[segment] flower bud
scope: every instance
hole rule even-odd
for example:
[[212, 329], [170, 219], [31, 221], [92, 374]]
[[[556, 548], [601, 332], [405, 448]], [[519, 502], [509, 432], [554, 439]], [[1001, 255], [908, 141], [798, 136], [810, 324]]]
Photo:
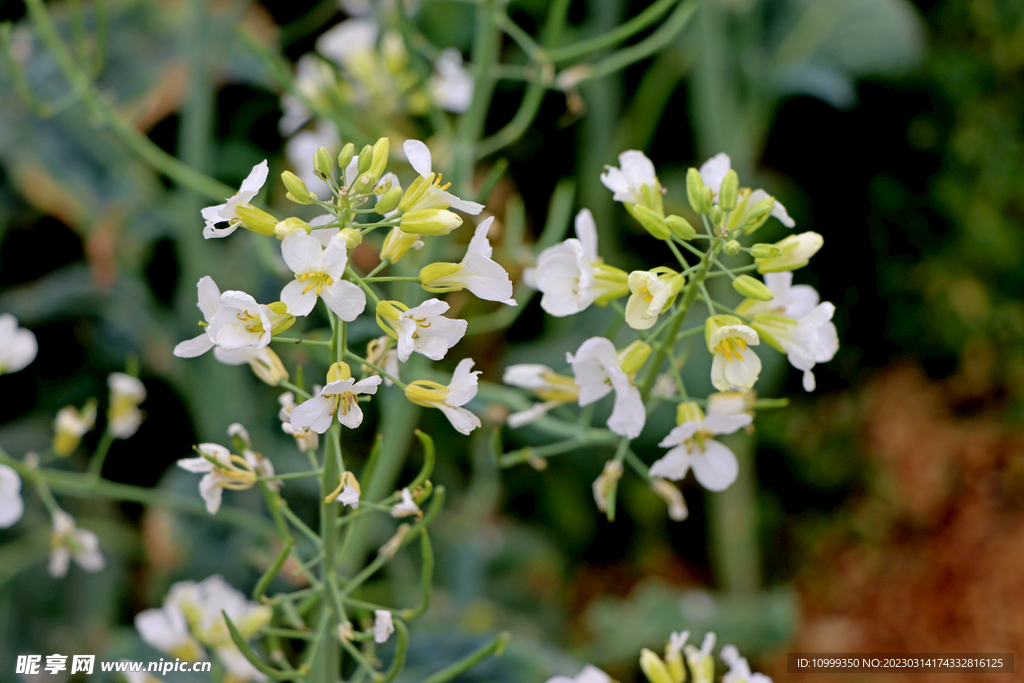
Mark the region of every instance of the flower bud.
[[442, 209], [425, 209], [402, 214], [400, 225], [401, 230], [407, 233], [425, 235], [446, 235], [461, 225], [463, 221], [458, 215], [450, 211]]
[[624, 203], [625, 207], [630, 214], [653, 236], [657, 239], [664, 240], [670, 237], [671, 232], [663, 217], [653, 210], [645, 206], [634, 204]]
[[386, 215], [396, 209], [402, 197], [403, 191], [401, 187], [393, 187], [385, 192], [376, 202], [375, 211], [381, 215]]
[[770, 301], [775, 297], [770, 289], [762, 282], [748, 275], [744, 274], [736, 278], [732, 283], [734, 290], [743, 296], [759, 301]]
[[288, 192], [288, 199], [299, 204], [310, 204], [315, 197], [308, 189], [303, 181], [296, 175], [290, 171], [286, 171], [281, 174], [281, 179]]
[[359, 173], [363, 174], [370, 170], [373, 160], [372, 156], [373, 154], [373, 148], [369, 145], [365, 145], [358, 156], [358, 161], [357, 168]]
[[733, 256], [739, 254], [741, 250], [741, 245], [736, 239], [732, 239], [727, 241], [723, 247], [723, 251], [726, 255]]
[[758, 202], [745, 214], [742, 228], [745, 234], [751, 234], [759, 228], [768, 220], [775, 205], [775, 201], [774, 197], [769, 197]]
[[327, 379], [328, 383], [338, 381], [351, 379], [352, 377], [350, 366], [346, 363], [342, 362], [335, 362], [330, 367], [327, 374]]
[[677, 237], [684, 240], [690, 240], [696, 237], [696, 231], [686, 219], [676, 215], [669, 215], [665, 221], [672, 233]]
[[393, 338], [397, 338], [397, 333], [395, 329], [395, 325], [402, 317], [402, 311], [407, 310], [406, 306], [400, 302], [383, 300], [377, 303], [375, 311], [377, 323], [383, 331]]
[[381, 137], [374, 145], [372, 149], [371, 162], [368, 172], [373, 178], [374, 185], [383, 174], [388, 162], [390, 146], [390, 141], [388, 137]]
[[724, 218], [724, 213], [720, 205], [715, 204], [711, 207], [708, 213], [709, 219], [715, 226], [721, 226]]
[[783, 253], [781, 248], [778, 245], [763, 243], [752, 245], [751, 250], [751, 254], [756, 258], [766, 258], [779, 256]]
[[454, 281], [447, 282], [440, 286], [433, 286], [432, 283], [437, 280], [450, 276], [462, 270], [463, 265], [455, 263], [432, 263], [422, 268], [419, 274], [419, 278], [421, 286], [428, 291], [440, 293], [445, 292], [458, 291], [464, 288], [462, 283]]
[[314, 171], [319, 178], [324, 179], [328, 178], [333, 173], [333, 161], [329, 152], [325, 147], [319, 147], [314, 156]]
[[386, 259], [392, 263], [398, 262], [410, 248], [414, 247], [418, 249], [423, 246], [423, 242], [418, 239], [418, 235], [406, 233], [397, 227], [394, 227], [389, 233], [385, 239], [380, 254], [382, 259]]
[[236, 206], [236, 213], [241, 219], [241, 225], [246, 228], [259, 234], [269, 236], [275, 234], [274, 229], [279, 221], [273, 215], [249, 205]]
[[762, 274], [766, 273], [790, 271], [806, 266], [810, 259], [823, 245], [823, 238], [820, 234], [813, 232], [807, 232], [797, 235], [790, 235], [775, 244], [782, 250], [782, 255], [755, 259], [758, 272]]
[[346, 169], [351, 162], [354, 156], [354, 146], [352, 142], [345, 144], [338, 156], [338, 167], [343, 170]]
[[289, 374], [280, 359], [275, 352], [268, 347], [265, 347], [249, 360], [250, 367], [258, 379], [271, 386], [278, 386], [281, 382], [289, 380]]
[[363, 238], [362, 234], [358, 229], [350, 228], [344, 228], [337, 234], [345, 243], [348, 248], [352, 249], [361, 244]]
[[620, 368], [628, 375], [633, 375], [641, 369], [648, 359], [652, 351], [651, 346], [639, 340], [637, 340], [617, 352], [617, 358]]
[[666, 665], [658, 655], [649, 649], [642, 649], [639, 662], [640, 666], [650, 683], [674, 683]]
[[736, 208], [739, 187], [738, 182], [738, 176], [734, 170], [730, 169], [725, 175], [721, 184], [719, 195], [719, 204], [725, 212], [731, 211]]
[[679, 403], [677, 409], [677, 426], [688, 422], [702, 422], [705, 417], [704, 412], [698, 404], [691, 401]]
[[65, 457], [71, 454], [78, 446], [83, 435], [94, 427], [97, 410], [97, 401], [90, 397], [80, 411], [72, 406], [66, 406], [57, 413], [54, 423], [55, 434], [52, 443], [53, 450], [58, 457]]
[[310, 234], [312, 228], [308, 223], [296, 217], [290, 217], [277, 223], [274, 228], [273, 233], [279, 240], [283, 240], [287, 235], [296, 230], [302, 230]]
[[698, 170], [692, 167], [688, 170], [686, 178], [687, 196], [689, 203], [693, 210], [699, 214], [706, 214], [710, 209], [712, 204], [710, 194], [710, 192], [705, 192], [706, 188]]
[[708, 632], [705, 637], [700, 650], [691, 645], [686, 645], [684, 649], [693, 678], [693, 683], [711, 683], [714, 679], [714, 661], [711, 651], [714, 646], [715, 634]]

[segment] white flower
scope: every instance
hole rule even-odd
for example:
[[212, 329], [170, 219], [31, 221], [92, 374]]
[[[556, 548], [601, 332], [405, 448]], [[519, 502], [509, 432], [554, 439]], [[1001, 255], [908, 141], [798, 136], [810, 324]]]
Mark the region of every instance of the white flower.
[[611, 677], [599, 669], [591, 665], [586, 665], [582, 671], [574, 677], [559, 675], [548, 679], [547, 683], [612, 683]]
[[388, 610], [374, 610], [375, 618], [373, 630], [374, 636], [374, 641], [379, 644], [385, 643], [391, 634], [395, 631], [391, 612]]
[[406, 398], [412, 402], [422, 406], [440, 409], [449, 420], [454, 428], [461, 433], [468, 434], [481, 426], [480, 419], [470, 411], [462, 407], [476, 396], [478, 388], [478, 379], [479, 371], [471, 371], [475, 361], [468, 358], [460, 361], [455, 370], [451, 381], [448, 386], [426, 380], [418, 380], [410, 383], [405, 390]]
[[339, 423], [351, 429], [359, 426], [364, 418], [356, 396], [362, 394], [375, 394], [382, 378], [375, 375], [356, 382], [351, 376], [331, 381], [319, 391], [317, 395], [301, 404], [291, 412], [291, 423], [294, 428], [308, 428], [319, 434], [323, 434], [330, 426], [336, 413]]
[[614, 193], [613, 200], [635, 204], [647, 205], [651, 197], [656, 194], [660, 195], [660, 190], [653, 163], [642, 152], [635, 150], [624, 151], [618, 156], [621, 168], [608, 166], [600, 178], [602, 183]]
[[503, 375], [503, 383], [528, 389], [544, 402], [534, 404], [530, 409], [508, 415], [507, 422], [510, 428], [517, 428], [534, 421], [547, 414], [552, 408], [568, 403], [578, 402], [579, 392], [574, 379], [555, 373], [550, 367], [540, 364], [515, 364], [507, 367]]
[[791, 365], [804, 371], [803, 386], [806, 391], [814, 391], [816, 384], [813, 369], [815, 364], [830, 361], [838, 350], [838, 334], [835, 326], [831, 321], [835, 311], [834, 305], [828, 302], [819, 303], [820, 299], [816, 289], [806, 285], [792, 286], [792, 271], [765, 274], [765, 283], [775, 296], [767, 303], [747, 299], [738, 309], [741, 314], [755, 316], [753, 326], [764, 340], [786, 354]]
[[760, 344], [760, 340], [756, 331], [747, 325], [737, 324], [718, 327], [709, 337], [708, 347], [714, 355], [711, 372], [712, 385], [720, 391], [727, 391], [732, 388], [749, 389], [755, 384], [762, 367], [760, 359], [748, 346]]
[[0, 375], [17, 372], [31, 363], [36, 357], [38, 350], [38, 345], [35, 335], [27, 329], [19, 328], [18, 321], [12, 314], [0, 314]]
[[107, 429], [115, 438], [126, 439], [134, 435], [144, 418], [144, 413], [137, 407], [145, 400], [147, 393], [145, 387], [138, 379], [124, 373], [112, 373], [108, 378], [108, 385], [110, 392], [110, 403], [107, 415]]
[[[201, 213], [206, 222], [203, 233], [206, 239], [226, 237], [235, 231], [244, 220], [238, 214], [238, 207], [248, 205], [265, 183], [269, 172], [267, 161], [265, 160], [255, 166], [247, 177], [242, 183], [239, 192], [229, 199], [223, 204], [204, 208]], [[219, 229], [215, 226], [222, 222], [229, 222], [228, 227]]]
[[279, 417], [282, 423], [282, 430], [287, 434], [293, 436], [300, 451], [317, 450], [319, 444], [318, 434], [307, 427], [296, 427], [291, 424], [291, 414], [297, 406], [292, 392], [285, 392], [278, 397], [280, 406]]
[[738, 650], [734, 645], [728, 644], [721, 647], [720, 656], [723, 662], [729, 667], [729, 671], [722, 677], [722, 683], [771, 683], [770, 677], [757, 673], [751, 673], [747, 660], [739, 654]]
[[682, 521], [688, 518], [688, 509], [684, 499], [678, 487], [669, 482], [664, 479], [657, 477], [651, 477], [651, 486], [653, 491], [664, 500], [668, 507], [668, 515], [671, 520], [676, 521]]
[[24, 509], [24, 503], [20, 494], [21, 486], [21, 480], [16, 470], [6, 465], [0, 464], [0, 528], [8, 528], [14, 524], [22, 517]]
[[53, 527], [51, 535], [51, 551], [48, 570], [51, 576], [58, 578], [66, 575], [72, 558], [87, 572], [97, 572], [105, 567], [105, 559], [99, 548], [99, 540], [95, 532], [76, 528], [74, 517], [61, 510], [56, 510], [53, 514]]
[[375, 50], [379, 27], [376, 21], [371, 18], [360, 18], [343, 21], [330, 29], [319, 37], [316, 42], [316, 48], [319, 53], [340, 65], [351, 70], [357, 69], [359, 62], [373, 57]]
[[513, 288], [508, 274], [503, 267], [491, 259], [493, 251], [486, 234], [495, 218], [489, 217], [478, 225], [464, 257], [459, 264], [445, 263], [436, 263], [426, 266], [420, 272], [420, 283], [427, 291], [440, 292], [457, 291], [465, 288], [481, 299], [501, 302], [515, 307], [518, 303], [512, 298]]
[[391, 511], [391, 515], [396, 518], [417, 515], [420, 513], [420, 509], [412, 497], [408, 488], [403, 488], [401, 492], [401, 501], [392, 507]]
[[242, 490], [250, 488], [255, 484], [259, 475], [273, 476], [272, 466], [267, 470], [270, 462], [260, 463], [261, 456], [248, 449], [243, 450], [243, 457], [231, 454], [227, 448], [214, 443], [202, 443], [196, 447], [202, 455], [198, 457], [178, 460], [178, 467], [194, 473], [205, 473], [199, 484], [200, 495], [204, 500], [209, 514], [216, 514], [221, 504], [223, 489]]
[[667, 268], [657, 268], [650, 271], [634, 271], [629, 274], [628, 284], [631, 295], [627, 301], [625, 312], [625, 321], [634, 329], [648, 329], [656, 323], [660, 314], [669, 307], [683, 286], [684, 279], [681, 275]]
[[229, 290], [222, 293], [219, 299], [220, 307], [211, 318], [208, 333], [217, 346], [230, 350], [246, 347], [264, 348], [270, 343], [274, 320], [281, 317], [270, 310], [268, 306], [257, 303], [255, 299], [245, 292]]
[[73, 406], [66, 406], [57, 412], [54, 422], [54, 438], [52, 442], [52, 448], [58, 456], [64, 457], [70, 454], [78, 447], [82, 436], [93, 428], [97, 412], [95, 400], [91, 399], [86, 402], [81, 411]]
[[543, 250], [538, 256], [535, 268], [524, 273], [524, 278], [529, 284], [543, 293], [541, 306], [549, 314], [559, 318], [581, 312], [597, 300], [608, 301], [629, 292], [626, 273], [602, 263], [598, 253], [598, 240], [595, 222], [589, 210], [583, 209], [575, 217], [575, 237]]
[[203, 332], [195, 338], [179, 343], [174, 350], [174, 356], [186, 358], [196, 357], [205, 353], [215, 345], [215, 337], [210, 334], [210, 328], [209, 324], [218, 310], [222, 307], [220, 301], [221, 292], [211, 276], [205, 276], [197, 282], [198, 299], [197, 306], [201, 311], [206, 323], [203, 327]]
[[315, 305], [318, 297], [323, 298], [328, 307], [344, 321], [351, 322], [364, 310], [366, 301], [365, 294], [357, 285], [342, 279], [348, 262], [347, 245], [339, 235], [332, 238], [326, 249], [322, 248], [318, 239], [301, 230], [294, 230], [283, 239], [281, 247], [285, 262], [295, 275], [295, 279], [283, 288], [280, 299], [286, 304], [290, 314], [298, 316], [308, 315]]
[[[731, 158], [724, 152], [712, 157], [702, 164], [699, 170], [702, 181], [715, 195], [713, 200], [716, 204], [719, 200], [718, 195], [725, 175], [731, 168]], [[775, 217], [785, 226], [791, 228], [795, 226], [795, 222], [789, 215], [785, 207], [776, 200], [771, 215]], [[771, 196], [762, 189], [756, 189], [751, 191], [747, 200], [747, 205], [751, 206]]]
[[155, 608], [142, 611], [136, 616], [134, 624], [142, 640], [156, 649], [187, 661], [205, 660], [206, 654], [203, 648], [190, 633], [185, 615], [177, 605], [167, 603], [162, 609]]
[[354, 509], [358, 509], [360, 501], [360, 491], [356, 488], [350, 485], [346, 485], [342, 490], [335, 500], [342, 503], [342, 505], [348, 505]]
[[613, 411], [607, 422], [608, 427], [614, 432], [632, 439], [638, 437], [646, 421], [646, 411], [639, 391], [619, 365], [616, 349], [610, 340], [602, 337], [594, 337], [583, 342], [575, 355], [567, 353], [567, 362], [571, 363], [579, 393], [579, 406], [585, 406], [602, 398], [614, 390], [615, 396]]
[[472, 76], [464, 67], [461, 53], [456, 48], [447, 48], [441, 52], [434, 64], [434, 72], [429, 81], [429, 86], [432, 96], [439, 107], [449, 112], [460, 113], [467, 111], [471, 103], [474, 90], [474, 81]]
[[727, 415], [710, 413], [703, 420], [684, 422], [673, 429], [658, 445], [663, 448], [672, 448], [652, 465], [648, 474], [652, 477], [659, 477], [677, 481], [683, 479], [692, 467], [698, 482], [708, 490], [719, 491], [726, 489], [734, 482], [738, 474], [738, 462], [734, 453], [725, 445], [713, 439], [715, 435], [732, 433], [753, 422], [749, 414]]
[[712, 652], [716, 639], [715, 633], [708, 631], [705, 635], [699, 650], [691, 645], [685, 645], [684, 649], [693, 679], [693, 683], [711, 683], [714, 677], [714, 662]]
[[469, 324], [465, 320], [445, 318], [442, 314], [450, 308], [449, 304], [434, 297], [413, 308], [402, 311], [389, 302], [380, 302], [377, 307], [378, 320], [387, 325], [397, 338], [397, 355], [399, 361], [406, 362], [414, 351], [434, 360], [442, 360], [449, 349], [461, 340]]
[[424, 143], [418, 140], [406, 140], [403, 147], [407, 160], [420, 177], [410, 185], [400, 205], [401, 209], [406, 213], [419, 210], [453, 208], [468, 214], [477, 215], [485, 208], [482, 204], [462, 199], [446, 191], [447, 186], [440, 186], [441, 177], [432, 173], [432, 159], [430, 151]]
[[[393, 378], [400, 379], [400, 365], [397, 354], [397, 350], [393, 347], [389, 348], [390, 337], [385, 335], [370, 341], [367, 345], [366, 360], [381, 368]], [[386, 376], [383, 378], [385, 386], [391, 386], [395, 383]], [[377, 372], [365, 365], [364, 372], [368, 373]]]

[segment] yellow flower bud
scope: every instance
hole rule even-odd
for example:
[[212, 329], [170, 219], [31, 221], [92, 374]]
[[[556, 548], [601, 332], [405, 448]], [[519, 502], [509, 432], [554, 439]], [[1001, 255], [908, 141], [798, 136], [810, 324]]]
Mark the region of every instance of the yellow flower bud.
[[677, 407], [677, 426], [687, 422], [702, 422], [705, 417], [703, 410], [696, 402], [681, 402]]
[[752, 246], [751, 249], [751, 254], [756, 258], [767, 258], [781, 255], [783, 253], [781, 247], [773, 244], [760, 243]]
[[738, 176], [734, 170], [730, 169], [725, 175], [721, 184], [719, 194], [719, 204], [724, 211], [731, 211], [736, 208], [739, 188], [738, 181]]
[[687, 195], [688, 201], [693, 210], [699, 214], [706, 214], [712, 206], [710, 193], [705, 192], [706, 188], [700, 175], [698, 169], [690, 167], [687, 173], [686, 179]]
[[748, 275], [744, 274], [736, 278], [732, 283], [734, 290], [743, 296], [760, 301], [768, 301], [773, 300], [774, 296], [770, 289], [762, 282]]
[[403, 192], [401, 187], [393, 187], [385, 192], [376, 202], [375, 210], [379, 215], [384, 215], [396, 209], [402, 197]]
[[408, 250], [415, 245], [418, 239], [418, 235], [406, 233], [396, 227], [389, 232], [382, 246], [381, 255], [382, 259], [386, 259], [390, 262], [395, 263], [401, 259]]
[[775, 201], [774, 197], [769, 197], [758, 202], [746, 212], [743, 218], [744, 222], [742, 228], [745, 234], [751, 234], [759, 228], [768, 220], [775, 205]]
[[650, 683], [674, 683], [667, 667], [661, 658], [651, 650], [642, 648], [639, 662], [640, 666]]
[[296, 175], [289, 171], [284, 171], [281, 175], [281, 179], [288, 192], [287, 196], [289, 200], [299, 204], [310, 204], [315, 197], [308, 189], [303, 181]]
[[262, 381], [271, 386], [278, 386], [281, 382], [289, 380], [289, 374], [277, 354], [268, 347], [265, 347], [249, 361], [250, 366], [255, 375]]
[[648, 359], [652, 351], [651, 346], [639, 340], [637, 340], [617, 352], [617, 358], [620, 368], [628, 375], [633, 375], [642, 368]]
[[333, 168], [333, 161], [330, 154], [327, 149], [323, 147], [319, 147], [314, 156], [314, 171], [319, 178], [325, 179], [332, 175]]
[[343, 240], [349, 249], [353, 249], [361, 243], [363, 239], [362, 233], [358, 229], [352, 228], [344, 228], [339, 233], [340, 238]]
[[341, 362], [335, 362], [330, 367], [327, 374], [327, 379], [328, 383], [352, 378], [350, 367], [347, 363]]
[[52, 447], [56, 455], [63, 457], [70, 455], [78, 446], [83, 435], [93, 428], [97, 411], [97, 401], [90, 397], [80, 411], [72, 406], [67, 406], [58, 411], [54, 423], [55, 432]]
[[734, 256], [740, 253], [741, 249], [740, 243], [736, 239], [732, 239], [727, 241], [723, 247], [723, 252], [727, 255]]
[[696, 237], [696, 231], [686, 219], [676, 215], [671, 215], [666, 218], [666, 223], [673, 234], [683, 240], [690, 240]]
[[426, 235], [445, 235], [462, 225], [463, 220], [456, 213], [443, 209], [424, 209], [403, 214], [399, 227], [407, 233]]
[[807, 232], [797, 235], [791, 235], [776, 243], [776, 246], [782, 250], [782, 255], [755, 259], [759, 273], [765, 273], [789, 271], [797, 269], [807, 265], [810, 259], [823, 245], [823, 238], [820, 234], [813, 232]]
[[273, 233], [279, 240], [283, 240], [286, 236], [295, 230], [304, 230], [307, 234], [311, 232], [312, 228], [308, 223], [296, 217], [290, 217], [277, 223], [274, 227]]
[[373, 152], [373, 148], [369, 145], [365, 145], [359, 153], [357, 168], [359, 173], [363, 174], [367, 172], [372, 164], [373, 160], [372, 156]]
[[294, 324], [296, 317], [288, 312], [286, 303], [278, 301], [268, 305], [268, 307], [275, 315], [272, 321], [272, 327], [271, 334], [275, 335], [285, 331]]

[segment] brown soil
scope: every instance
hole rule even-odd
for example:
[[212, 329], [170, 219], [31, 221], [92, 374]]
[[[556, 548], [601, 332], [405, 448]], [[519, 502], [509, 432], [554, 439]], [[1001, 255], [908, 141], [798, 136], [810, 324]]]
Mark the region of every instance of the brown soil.
[[1024, 542], [1024, 433], [1001, 424], [987, 413], [958, 418], [956, 408], [964, 403], [964, 384], [955, 380], [931, 381], [915, 368], [901, 367], [886, 372], [866, 388], [864, 397], [863, 444], [877, 470], [872, 491], [851, 506], [849, 526], [820, 545], [797, 581], [803, 601], [803, 624], [788, 652], [986, 653], [1016, 652], [1016, 674], [970, 673], [821, 673], [787, 674], [784, 654], [764, 668], [777, 681], [826, 683], [832, 681], [984, 683], [1024, 679]]

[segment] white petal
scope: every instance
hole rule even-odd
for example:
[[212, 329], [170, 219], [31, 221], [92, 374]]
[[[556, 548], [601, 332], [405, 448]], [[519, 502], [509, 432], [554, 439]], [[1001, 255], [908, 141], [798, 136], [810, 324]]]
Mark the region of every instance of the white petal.
[[742, 353], [741, 359], [726, 363], [725, 376], [731, 386], [747, 389], [751, 388], [756, 382], [762, 367], [759, 357], [752, 350], [748, 349]]
[[481, 426], [480, 419], [474, 414], [468, 410], [461, 407], [451, 406], [445, 403], [442, 403], [437, 406], [445, 415], [449, 420], [454, 428], [461, 433], [468, 435], [475, 429]]
[[[316, 305], [317, 298], [316, 289], [296, 279], [294, 279], [283, 288], [280, 296], [281, 301], [285, 303], [288, 313], [294, 316], [307, 316]], [[321, 290], [322, 294], [327, 290]]]
[[198, 281], [197, 286], [198, 300], [197, 305], [203, 314], [205, 322], [209, 322], [214, 314], [221, 306], [220, 300], [221, 293], [218, 287], [214, 281], [210, 276], [205, 276]]
[[323, 396], [319, 396], [308, 400], [296, 407], [291, 414], [291, 423], [295, 428], [307, 427], [320, 434], [325, 433], [332, 423], [332, 416], [331, 412], [334, 406], [334, 400]]
[[737, 478], [739, 469], [737, 458], [729, 448], [715, 440], [706, 440], [704, 444], [704, 453], [696, 452], [692, 455], [691, 464], [697, 481], [709, 491], [722, 491], [729, 487]]
[[339, 408], [337, 415], [339, 423], [348, 428], [353, 429], [357, 427], [362, 423], [363, 417], [363, 413], [358, 403], [352, 403], [346, 411]]
[[646, 417], [646, 411], [638, 388], [627, 381], [623, 384], [617, 382], [615, 388], [616, 393], [613, 410], [607, 422], [607, 426], [614, 432], [628, 438], [633, 439], [639, 436], [644, 426]]
[[336, 281], [341, 280], [348, 262], [348, 248], [346, 243], [343, 238], [336, 234], [326, 246], [322, 253], [322, 272], [326, 274]]
[[407, 159], [412, 167], [420, 176], [425, 178], [431, 174], [432, 170], [432, 160], [430, 151], [424, 143], [418, 140], [409, 139], [404, 142], [403, 147]]
[[592, 263], [598, 261], [598, 240], [596, 224], [592, 214], [588, 209], [583, 209], [576, 215], [574, 224], [575, 228], [575, 233], [579, 242], [588, 261]]
[[476, 396], [478, 389], [478, 376], [482, 373], [478, 371], [471, 371], [475, 362], [469, 357], [460, 361], [455, 370], [448, 386], [448, 391], [446, 402], [453, 406], [462, 406]]
[[731, 169], [731, 159], [726, 153], [722, 152], [710, 158], [700, 167], [699, 172], [703, 183], [711, 189], [713, 193], [718, 194], [720, 190], [722, 181], [727, 172]]
[[205, 502], [208, 513], [212, 515], [218, 511], [222, 501], [223, 487], [220, 485], [221, 479], [215, 472], [210, 472], [203, 477], [199, 483], [199, 491], [201, 496]]
[[199, 335], [192, 339], [184, 341], [175, 346], [173, 352], [175, 356], [183, 358], [191, 358], [199, 356], [210, 350], [214, 345], [208, 334], [204, 331]]
[[[487, 218], [478, 225], [467, 249], [466, 256], [473, 254], [478, 254], [486, 258], [491, 259], [493, 250], [488, 239], [488, 232], [494, 220], [493, 216]], [[462, 262], [465, 262], [465, 257]]]
[[366, 298], [362, 289], [353, 283], [343, 280], [338, 280], [331, 285], [321, 290], [321, 296], [331, 310], [344, 321], [349, 322], [353, 321], [364, 311], [366, 304]]
[[492, 260], [481, 255], [468, 255], [462, 262], [463, 268], [456, 276], [472, 294], [483, 300], [505, 302], [513, 296], [513, 286], [508, 274], [503, 267]]
[[703, 423], [695, 422], [685, 422], [672, 429], [669, 433], [658, 445], [663, 448], [675, 446], [679, 445], [690, 438], [702, 427]]
[[649, 470], [648, 475], [651, 477], [659, 477], [675, 481], [683, 479], [689, 470], [691, 461], [690, 456], [685, 446], [679, 446], [672, 449], [654, 463]]
[[752, 423], [753, 419], [752, 416], [746, 413], [732, 414], [724, 414], [709, 412], [702, 424], [702, 428], [713, 434], [730, 434]]
[[48, 567], [48, 571], [51, 576], [55, 578], [59, 578], [66, 575], [70, 564], [71, 553], [64, 545], [53, 549], [50, 555]]
[[806, 392], [813, 392], [816, 388], [816, 379], [812, 370], [805, 370], [802, 379], [802, 386]]
[[645, 185], [654, 186], [656, 175], [654, 165], [646, 155], [637, 150], [629, 150], [622, 153], [618, 157], [622, 171], [629, 180], [634, 190], [639, 190], [640, 186]]
[[212, 471], [214, 467], [213, 463], [201, 456], [199, 457], [181, 459], [177, 461], [177, 465], [181, 468], [194, 473], [206, 473]]
[[436, 298], [432, 298], [415, 307], [411, 308], [402, 315], [406, 318], [424, 318], [430, 316], [440, 315], [449, 310], [450, 306], [445, 302]]
[[515, 429], [523, 426], [543, 417], [553, 408], [562, 404], [557, 401], [547, 401], [549, 402], [536, 403], [530, 408], [526, 410], [510, 414], [506, 421], [509, 428]]
[[249, 202], [259, 191], [265, 183], [269, 172], [267, 159], [254, 166], [247, 178], [242, 182], [239, 194], [245, 197], [244, 202]]
[[322, 272], [323, 266], [323, 250], [318, 240], [302, 230], [293, 230], [282, 241], [281, 245], [282, 255], [286, 263], [293, 273], [300, 275], [310, 273]]

